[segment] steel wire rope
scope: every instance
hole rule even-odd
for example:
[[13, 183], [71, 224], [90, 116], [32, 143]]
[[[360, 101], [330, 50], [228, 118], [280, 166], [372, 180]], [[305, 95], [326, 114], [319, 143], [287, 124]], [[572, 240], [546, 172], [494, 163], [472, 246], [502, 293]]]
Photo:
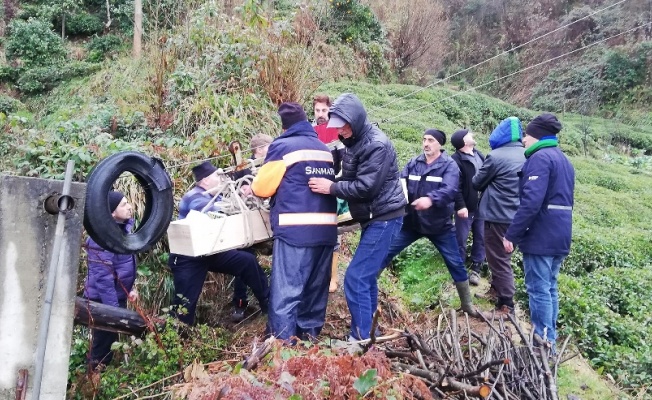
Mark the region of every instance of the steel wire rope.
[[386, 108], [390, 105], [394, 104], [438, 84], [448, 81], [450, 79], [480, 66], [506, 54], [510, 53], [538, 40], [564, 29], [576, 23], [599, 13], [607, 10], [621, 4], [628, 0], [620, 0], [618, 2], [589, 14], [572, 22], [566, 24], [517, 46], [498, 54], [456, 73], [434, 82], [424, 87], [418, 89], [406, 95], [393, 100], [383, 105], [374, 108], [370, 108], [369, 113]]
[[455, 94], [414, 109], [390, 118], [382, 119], [381, 123], [391, 122], [392, 121], [415, 112], [461, 95], [496, 82], [513, 76], [526, 71], [548, 63], [599, 44], [612, 39], [652, 24], [652, 22], [648, 22], [606, 38], [597, 41], [566, 53], [527, 67], [509, 74], [492, 80], [457, 93]]

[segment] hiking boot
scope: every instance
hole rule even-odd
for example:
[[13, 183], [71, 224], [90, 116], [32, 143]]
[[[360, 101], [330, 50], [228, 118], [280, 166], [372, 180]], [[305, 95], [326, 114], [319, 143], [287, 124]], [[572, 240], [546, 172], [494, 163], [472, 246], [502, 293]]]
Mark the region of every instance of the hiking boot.
[[474, 270], [471, 270], [469, 274], [469, 281], [470, 285], [474, 286], [478, 286], [480, 282], [480, 277], [479, 273]]
[[247, 302], [242, 300], [240, 300], [235, 304], [233, 312], [231, 315], [231, 321], [234, 322], [240, 322], [245, 319], [245, 314], [247, 307]]
[[485, 293], [476, 293], [475, 296], [476, 298], [483, 299], [489, 301], [493, 303], [496, 303], [498, 299], [498, 295], [494, 287], [490, 287]]

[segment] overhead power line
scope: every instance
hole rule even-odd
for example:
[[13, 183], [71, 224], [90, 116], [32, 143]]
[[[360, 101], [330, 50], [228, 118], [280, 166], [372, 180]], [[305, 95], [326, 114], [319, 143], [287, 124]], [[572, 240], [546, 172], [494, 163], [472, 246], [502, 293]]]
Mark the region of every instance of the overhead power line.
[[469, 67], [463, 70], [439, 80], [436, 81], [424, 87], [418, 89], [406, 95], [393, 100], [383, 105], [370, 109], [370, 112], [376, 111], [387, 107], [438, 84], [443, 83], [457, 76], [489, 62], [497, 58], [515, 51], [525, 46], [557, 32], [583, 20], [621, 4], [628, 0], [620, 0], [620, 1], [596, 11], [576, 20], [561, 26], [551, 31], [530, 40], [522, 44], [512, 48]]
[[551, 62], [559, 59], [594, 46], [604, 42], [652, 24], [652, 22], [646, 22], [648, 23], [641, 24], [635, 27], [612, 36], [600, 40], [563, 54], [552, 58], [527, 67], [504, 76], [492, 80], [455, 94], [417, 108], [411, 110], [393, 117], [381, 120], [381, 122], [390, 122], [397, 119], [431, 106], [480, 88], [529, 70]]

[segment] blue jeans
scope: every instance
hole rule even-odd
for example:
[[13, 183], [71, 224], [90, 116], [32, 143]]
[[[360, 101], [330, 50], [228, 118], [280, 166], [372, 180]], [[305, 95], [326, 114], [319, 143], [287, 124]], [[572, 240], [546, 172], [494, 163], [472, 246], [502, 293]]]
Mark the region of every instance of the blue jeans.
[[[559, 306], [558, 297], [558, 277], [561, 265], [566, 256], [548, 256], [529, 254], [524, 253], [523, 256], [526, 289], [529, 297], [529, 304], [532, 324], [534, 325], [535, 333], [552, 343], [553, 349], [557, 338], [556, 327]], [[547, 331], [547, 335], [544, 337], [544, 327]]]
[[427, 237], [436, 248], [442, 256], [451, 276], [455, 282], [462, 282], [468, 280], [468, 275], [459, 253], [455, 233], [451, 230], [435, 235], [425, 235], [404, 227], [392, 242], [387, 257], [383, 263], [383, 267], [387, 266], [392, 260], [397, 255], [404, 249], [417, 240], [423, 237]]
[[352, 318], [350, 335], [356, 339], [368, 339], [370, 335], [373, 314], [377, 306], [378, 291], [377, 278], [383, 267], [391, 243], [402, 227], [403, 216], [386, 221], [377, 221], [369, 223], [362, 231], [360, 241], [356, 251], [346, 271], [344, 282], [344, 290], [349, 310]]
[[[460, 218], [456, 213], [454, 218], [456, 231], [456, 237], [458, 244], [460, 255], [464, 263], [466, 261], [467, 253], [466, 254], [469, 232], [472, 232], [471, 261], [474, 263], [480, 264], [484, 262], [485, 257], [484, 238], [484, 221], [477, 219], [474, 212], [468, 212], [468, 218]], [[475, 272], [480, 272], [479, 270]]]

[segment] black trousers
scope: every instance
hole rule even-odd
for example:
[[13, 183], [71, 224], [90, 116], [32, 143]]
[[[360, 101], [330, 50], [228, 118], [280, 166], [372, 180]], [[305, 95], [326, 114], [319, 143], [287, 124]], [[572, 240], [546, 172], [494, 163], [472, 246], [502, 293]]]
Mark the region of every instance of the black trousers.
[[[113, 356], [113, 352], [111, 351], [111, 347], [114, 342], [118, 340], [118, 333], [96, 329], [92, 329], [91, 350], [90, 348], [89, 363], [92, 369], [101, 364], [108, 365], [112, 360]], [[119, 306], [126, 309], [126, 300], [119, 300]], [[92, 299], [92, 301], [101, 302], [99, 299]]]
[[[172, 313], [181, 321], [188, 324], [194, 324], [196, 306], [203, 287], [206, 276], [209, 271], [232, 275], [240, 279], [251, 289], [262, 308], [266, 310], [269, 294], [269, 287], [266, 276], [253, 254], [240, 250], [231, 250], [224, 252], [202, 257], [193, 257], [171, 254], [168, 264], [172, 271], [175, 288], [175, 296]], [[181, 312], [181, 308], [186, 309]]]

